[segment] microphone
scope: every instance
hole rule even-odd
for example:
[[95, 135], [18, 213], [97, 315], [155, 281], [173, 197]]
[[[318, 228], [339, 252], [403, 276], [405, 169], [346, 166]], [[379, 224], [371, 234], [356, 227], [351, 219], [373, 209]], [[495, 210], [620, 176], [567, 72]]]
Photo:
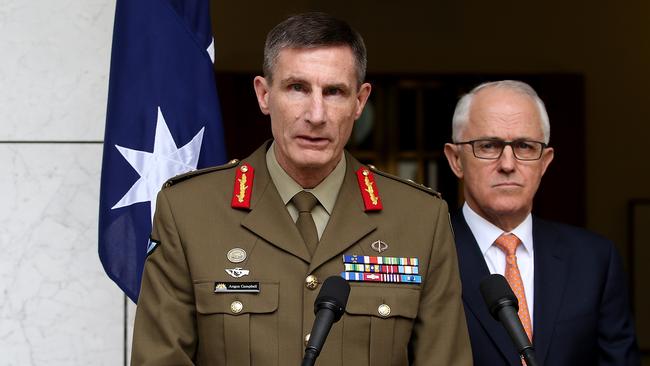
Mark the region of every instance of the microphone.
[[504, 326], [520, 355], [526, 362], [527, 366], [538, 366], [534, 350], [519, 318], [518, 313], [518, 301], [507, 281], [502, 275], [496, 274], [492, 274], [483, 279], [480, 284], [480, 290], [484, 300], [492, 316]]
[[322, 348], [333, 323], [337, 322], [342, 316], [345, 310], [350, 290], [350, 287], [346, 280], [339, 276], [331, 276], [325, 280], [321, 289], [314, 303], [314, 311], [316, 315], [310, 335], [308, 344], [305, 350], [305, 354], [302, 362], [302, 366], [313, 366]]

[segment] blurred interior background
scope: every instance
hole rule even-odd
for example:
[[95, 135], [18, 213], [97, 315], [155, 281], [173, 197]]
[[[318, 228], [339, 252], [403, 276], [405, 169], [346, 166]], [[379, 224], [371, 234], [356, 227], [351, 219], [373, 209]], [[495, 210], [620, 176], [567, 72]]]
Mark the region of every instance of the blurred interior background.
[[650, 133], [650, 93], [646, 90], [650, 80], [650, 4], [639, 0], [621, 5], [610, 1], [584, 2], [547, 1], [542, 3], [513, 1], [462, 1], [377, 2], [373, 1], [280, 1], [269, 7], [262, 3], [213, 1], [212, 12], [217, 57], [216, 68], [229, 154], [233, 157], [244, 157], [270, 135], [270, 122], [259, 112], [251, 85], [253, 76], [260, 73], [263, 44], [267, 30], [289, 14], [312, 10], [325, 11], [347, 20], [363, 35], [368, 49], [368, 80], [373, 86], [369, 106], [356, 125], [349, 147], [357, 157], [382, 169], [429, 186], [441, 192], [453, 210], [462, 202], [462, 189], [449, 169], [442, 151], [443, 145], [451, 139], [451, 117], [458, 97], [481, 82], [504, 79], [520, 79], [534, 87], [546, 104], [551, 122], [551, 144], [555, 150], [555, 158], [544, 178], [534, 204], [534, 212], [542, 217], [589, 228], [615, 241], [625, 261], [631, 288], [640, 344], [648, 365], [650, 353], [650, 300], [647, 289], [650, 230], [650, 163], [646, 160], [647, 138]]
[[[269, 29], [290, 14], [314, 10], [328, 12], [346, 20], [363, 35], [368, 51], [368, 81], [374, 84], [369, 106], [355, 127], [349, 147], [361, 160], [439, 190], [454, 210], [462, 200], [459, 187], [442, 154], [443, 143], [450, 141], [451, 116], [458, 97], [482, 81], [515, 78], [530, 83], [545, 101], [551, 121], [551, 144], [555, 149], [555, 159], [543, 180], [534, 209], [542, 217], [586, 227], [615, 241], [628, 271], [640, 345], [650, 366], [650, 299], [648, 292], [650, 249], [650, 139], [650, 1], [634, 0], [626, 2], [549, 0], [544, 2], [456, 0], [414, 1], [223, 1], [211, 0], [216, 55], [215, 68], [229, 158], [243, 158], [270, 135], [270, 122], [259, 112], [252, 87], [252, 77], [261, 73], [263, 43]], [[104, 274], [97, 258], [97, 206], [112, 29], [115, 2], [107, 0], [68, 0], [63, 2], [2, 0], [0, 4], [0, 162], [5, 168], [0, 180], [0, 348], [0, 365], [124, 365], [133, 313], [120, 291]]]

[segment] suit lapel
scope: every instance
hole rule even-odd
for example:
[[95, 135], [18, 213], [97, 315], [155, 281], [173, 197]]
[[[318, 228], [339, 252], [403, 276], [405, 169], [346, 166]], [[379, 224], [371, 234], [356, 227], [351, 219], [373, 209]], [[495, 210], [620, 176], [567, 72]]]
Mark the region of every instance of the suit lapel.
[[346, 153], [346, 173], [331, 216], [319, 243], [308, 271], [312, 272], [321, 265], [329, 260], [333, 257], [340, 254], [363, 237], [375, 229], [376, 226], [364, 211], [356, 179], [355, 172], [361, 164]]
[[254, 185], [251, 200], [251, 210], [240, 223], [245, 227], [271, 244], [308, 262], [311, 258], [306, 247], [280, 196], [268, 173], [265, 156], [269, 143], [265, 144], [245, 160], [255, 169]]
[[533, 232], [535, 265], [534, 286], [534, 331], [533, 340], [539, 364], [543, 365], [548, 351], [557, 317], [563, 298], [566, 285], [568, 266], [566, 247], [562, 245], [556, 232], [544, 221], [533, 217]]
[[516, 357], [517, 351], [503, 326], [492, 317], [486, 305], [480, 292], [480, 282], [490, 274], [490, 273], [476, 240], [465, 220], [461, 210], [459, 210], [452, 216], [452, 220], [459, 260], [459, 267], [462, 285], [462, 297], [467, 309], [473, 313], [504, 357], [513, 366], [521, 366], [521, 363], [513, 363], [512, 360], [519, 361]]

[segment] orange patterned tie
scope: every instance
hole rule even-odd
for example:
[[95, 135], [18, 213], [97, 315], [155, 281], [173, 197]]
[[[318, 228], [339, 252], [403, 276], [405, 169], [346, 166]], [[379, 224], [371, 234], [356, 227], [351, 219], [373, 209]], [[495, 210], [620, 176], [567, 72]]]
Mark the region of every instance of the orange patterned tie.
[[520, 239], [513, 234], [503, 234], [494, 242], [506, 255], [505, 277], [510, 285], [518, 300], [519, 304], [519, 309], [518, 314], [528, 338], [532, 343], [532, 326], [523, 284], [519, 269], [517, 265], [516, 250], [521, 243]]

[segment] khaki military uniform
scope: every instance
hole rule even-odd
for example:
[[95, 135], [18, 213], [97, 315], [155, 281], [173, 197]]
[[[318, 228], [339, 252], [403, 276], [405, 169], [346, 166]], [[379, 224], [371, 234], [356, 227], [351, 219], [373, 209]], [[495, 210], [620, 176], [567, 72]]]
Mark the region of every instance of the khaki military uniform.
[[[314, 318], [314, 301], [325, 278], [343, 272], [343, 254], [418, 258], [422, 284], [362, 282], [350, 282], [351, 290], [345, 314], [332, 328], [316, 365], [347, 365], [471, 365], [471, 353], [463, 309], [456, 256], [445, 202], [427, 189], [375, 172], [376, 185], [383, 203], [382, 211], [365, 212], [355, 172], [362, 165], [346, 152], [346, 171], [334, 209], [312, 258], [269, 176], [265, 160], [267, 143], [244, 161], [193, 173], [173, 180], [158, 196], [152, 239], [161, 243], [147, 258], [136, 317], [132, 358], [132, 365], [184, 365], [275, 366], [300, 365], [305, 347], [305, 336], [310, 332]], [[244, 162], [255, 168], [250, 209], [232, 209], [231, 203], [237, 167]], [[216, 282], [259, 282], [259, 293], [215, 292]], [[246, 254], [244, 261], [235, 264], [227, 253], [234, 248], [242, 248]], [[225, 271], [234, 268], [247, 269], [249, 274], [236, 279]], [[379, 239], [388, 246], [379, 254], [371, 246]], [[317, 286], [308, 285], [307, 276], [320, 280]]]

